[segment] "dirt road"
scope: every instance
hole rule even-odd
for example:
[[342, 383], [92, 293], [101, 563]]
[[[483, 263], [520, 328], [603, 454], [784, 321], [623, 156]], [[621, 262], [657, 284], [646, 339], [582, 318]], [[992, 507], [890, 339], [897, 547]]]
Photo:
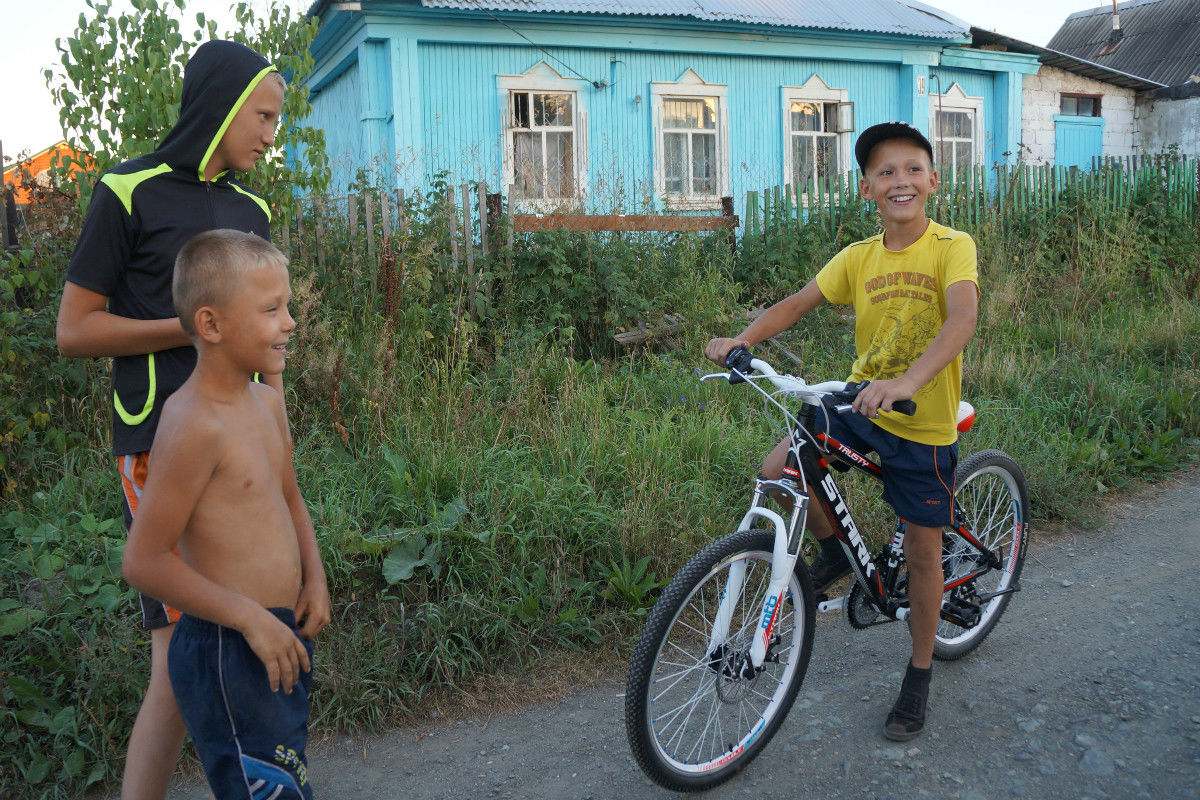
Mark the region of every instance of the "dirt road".
[[[1200, 486], [1200, 469], [1113, 504], [1107, 523], [1099, 530], [1070, 530], [1052, 535], [1035, 529], [1020, 592], [987, 642], [962, 661], [936, 665], [927, 733], [906, 745], [888, 743], [878, 731], [894, 695], [908, 651], [907, 628], [891, 624], [860, 633], [847, 628], [838, 614], [825, 615], [818, 626], [812, 661], [800, 698], [775, 739], [752, 766], [705, 798], [959, 798], [966, 800], [1001, 798], [1149, 798], [1168, 800], [1200, 797]], [[648, 782], [628, 754], [622, 718], [624, 675], [613, 675], [596, 687], [553, 703], [483, 719], [425, 725], [327, 743], [310, 750], [310, 772], [318, 796], [329, 798], [516, 798], [640, 800], [675, 796]], [[171, 794], [183, 800], [205, 800], [207, 792], [192, 782]]]

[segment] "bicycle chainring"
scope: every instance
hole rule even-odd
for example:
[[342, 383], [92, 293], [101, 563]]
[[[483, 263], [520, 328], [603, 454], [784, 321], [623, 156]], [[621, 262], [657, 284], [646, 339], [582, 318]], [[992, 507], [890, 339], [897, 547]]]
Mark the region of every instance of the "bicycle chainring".
[[847, 623], [854, 629], [862, 630], [879, 623], [881, 615], [868, 594], [856, 580], [850, 591], [843, 608]]

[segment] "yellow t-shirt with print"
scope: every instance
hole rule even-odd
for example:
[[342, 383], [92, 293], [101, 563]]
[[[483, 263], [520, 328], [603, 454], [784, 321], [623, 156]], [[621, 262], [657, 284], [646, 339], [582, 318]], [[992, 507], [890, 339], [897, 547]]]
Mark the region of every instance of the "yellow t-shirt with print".
[[[970, 236], [932, 221], [919, 239], [901, 252], [885, 249], [882, 234], [844, 248], [820, 270], [815, 279], [824, 297], [832, 303], [852, 305], [856, 314], [855, 331], [857, 358], [852, 367], [850, 381], [895, 379], [903, 374], [931, 344], [947, 318], [945, 288], [961, 280], [978, 284], [976, 245]], [[961, 353], [913, 396], [918, 412], [912, 417], [892, 412], [883, 414], [875, 421], [881, 428], [906, 439], [930, 445], [947, 445], [957, 440], [956, 419], [961, 387], [962, 358]]]

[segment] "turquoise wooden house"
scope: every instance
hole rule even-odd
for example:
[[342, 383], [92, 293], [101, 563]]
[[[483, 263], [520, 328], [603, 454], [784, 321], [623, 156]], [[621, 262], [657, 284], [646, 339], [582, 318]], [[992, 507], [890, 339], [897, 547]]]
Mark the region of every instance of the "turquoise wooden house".
[[969, 25], [943, 12], [910, 0], [562, 0], [317, 0], [308, 12], [321, 20], [312, 51], [313, 124], [325, 130], [336, 183], [344, 186], [361, 170], [396, 188], [418, 188], [444, 170], [453, 181], [484, 181], [527, 208], [630, 205], [643, 199], [662, 209], [716, 209], [721, 197], [771, 185], [801, 186], [855, 169], [851, 149], [857, 132], [877, 122], [904, 119], [930, 133], [944, 177], [969, 166], [1012, 160], [1021, 135], [1022, 77], [1037, 71], [1037, 58], [1027, 54], [971, 49]]

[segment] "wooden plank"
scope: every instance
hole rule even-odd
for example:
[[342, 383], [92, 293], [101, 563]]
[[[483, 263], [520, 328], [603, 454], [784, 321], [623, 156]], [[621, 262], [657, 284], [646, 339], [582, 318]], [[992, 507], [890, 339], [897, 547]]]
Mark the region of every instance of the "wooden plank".
[[630, 215], [541, 214], [516, 214], [512, 216], [513, 229], [518, 232], [529, 232], [543, 230], [593, 231], [703, 231], [732, 230], [738, 226], [738, 216]]
[[374, 255], [374, 199], [372, 191], [367, 191], [364, 196], [364, 205], [366, 232], [366, 246], [368, 258]]

